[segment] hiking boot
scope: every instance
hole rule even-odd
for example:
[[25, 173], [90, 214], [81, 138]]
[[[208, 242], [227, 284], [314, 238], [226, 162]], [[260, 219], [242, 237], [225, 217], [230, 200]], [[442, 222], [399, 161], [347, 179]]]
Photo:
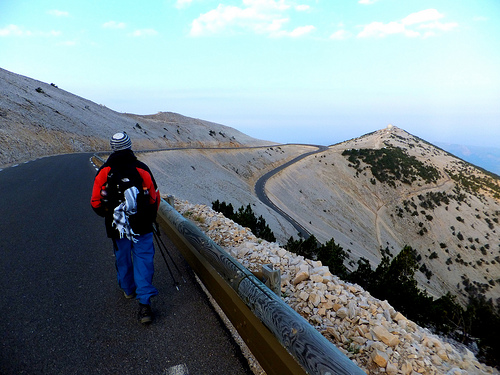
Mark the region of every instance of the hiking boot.
[[136, 293], [134, 292], [130, 294], [128, 294], [124, 291], [123, 293], [125, 298], [128, 299], [132, 299], [136, 297]]
[[153, 318], [152, 310], [150, 305], [140, 304], [139, 305], [139, 309], [138, 318], [140, 323], [144, 324], [148, 324], [152, 322]]

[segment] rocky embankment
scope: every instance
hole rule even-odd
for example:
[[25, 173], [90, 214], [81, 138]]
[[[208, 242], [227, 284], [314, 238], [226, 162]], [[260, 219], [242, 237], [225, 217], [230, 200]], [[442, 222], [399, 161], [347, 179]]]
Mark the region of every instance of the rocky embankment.
[[185, 201], [175, 201], [175, 208], [182, 214], [192, 220], [212, 239], [251, 271], [260, 271], [261, 265], [270, 263], [281, 270], [282, 278], [281, 291], [285, 302], [298, 312], [368, 374], [386, 373], [392, 375], [400, 374], [409, 375], [425, 374], [430, 375], [444, 374], [448, 375], [499, 374], [496, 370], [479, 362], [471, 351], [455, 343], [446, 340], [417, 325], [398, 312], [386, 301], [377, 300], [359, 286], [344, 282], [330, 273], [328, 267], [322, 266], [321, 262], [313, 261], [286, 251], [277, 244], [264, 241], [255, 237], [251, 232], [204, 205], [193, 205]]

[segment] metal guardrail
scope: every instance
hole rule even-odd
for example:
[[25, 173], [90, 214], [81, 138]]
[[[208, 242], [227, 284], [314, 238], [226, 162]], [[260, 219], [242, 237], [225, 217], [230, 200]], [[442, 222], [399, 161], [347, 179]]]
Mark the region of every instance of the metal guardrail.
[[[162, 228], [179, 250], [234, 326], [262, 367], [270, 375], [304, 374], [333, 375], [366, 375], [363, 371], [296, 312], [275, 294], [254, 275], [209, 238], [193, 223], [185, 218], [168, 203], [162, 199], [158, 214], [158, 222]], [[102, 159], [96, 157], [95, 164], [102, 164]]]
[[263, 368], [269, 374], [293, 374], [350, 375], [366, 375], [362, 370], [295, 311], [283, 301], [256, 277], [209, 238], [193, 223], [185, 218], [166, 202], [162, 200], [159, 211], [159, 221], [161, 226], [186, 259], [231, 321]]

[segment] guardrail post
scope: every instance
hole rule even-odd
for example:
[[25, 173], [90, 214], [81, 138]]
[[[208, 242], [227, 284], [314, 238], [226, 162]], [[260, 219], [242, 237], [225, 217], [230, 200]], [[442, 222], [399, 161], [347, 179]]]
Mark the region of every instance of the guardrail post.
[[175, 199], [173, 195], [168, 195], [165, 200], [166, 200], [168, 204], [169, 204], [173, 207], [174, 207]]
[[274, 269], [272, 264], [267, 264], [262, 266], [263, 281], [265, 285], [271, 289], [276, 295], [281, 296], [281, 269]]

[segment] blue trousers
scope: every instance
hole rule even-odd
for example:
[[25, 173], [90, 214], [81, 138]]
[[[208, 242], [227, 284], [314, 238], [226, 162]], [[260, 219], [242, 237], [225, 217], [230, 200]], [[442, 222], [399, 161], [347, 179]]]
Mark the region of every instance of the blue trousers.
[[116, 262], [117, 277], [119, 286], [125, 293], [129, 295], [135, 292], [140, 303], [145, 304], [150, 304], [150, 298], [158, 294], [158, 290], [152, 285], [152, 280], [154, 272], [154, 257], [155, 251], [153, 243], [153, 232], [137, 237], [138, 241], [134, 243], [126, 238], [113, 240]]

